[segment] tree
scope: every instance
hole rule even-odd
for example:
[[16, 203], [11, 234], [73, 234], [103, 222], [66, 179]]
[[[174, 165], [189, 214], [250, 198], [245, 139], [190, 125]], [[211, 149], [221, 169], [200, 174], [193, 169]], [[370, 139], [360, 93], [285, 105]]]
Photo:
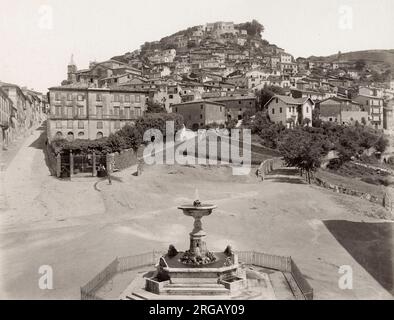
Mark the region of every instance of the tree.
[[260, 90], [257, 94], [258, 99], [261, 109], [262, 110], [267, 102], [275, 95], [283, 95], [286, 93], [285, 92], [282, 87], [276, 86], [264, 86], [264, 88]]
[[264, 26], [257, 21], [257, 20], [254, 19], [250, 22], [242, 23], [237, 26], [239, 27], [237, 28], [246, 30], [248, 35], [251, 36], [257, 36], [261, 37], [261, 36], [264, 31]]
[[245, 127], [251, 129], [251, 133], [253, 134], [257, 134], [261, 132], [261, 130], [265, 128], [271, 124], [267, 115], [265, 112], [260, 111], [253, 115], [248, 114], [250, 113], [246, 113], [244, 114], [243, 127]]
[[143, 136], [145, 132], [152, 129], [159, 129], [164, 137], [166, 134], [166, 121], [174, 121], [174, 130], [175, 130], [174, 134], [179, 130], [183, 128], [183, 119], [182, 115], [173, 113], [149, 113], [137, 119], [135, 126], [139, 133]]
[[362, 71], [364, 69], [366, 65], [366, 61], [362, 59], [360, 59], [356, 61], [356, 65], [355, 67], [358, 71]]
[[264, 142], [264, 143], [267, 147], [276, 149], [278, 147], [279, 141], [280, 143], [282, 133], [286, 130], [285, 126], [280, 124], [274, 124], [270, 123], [262, 128], [259, 134], [259, 136]]
[[166, 112], [165, 107], [164, 108], [163, 104], [158, 103], [149, 101], [148, 103], [147, 101], [147, 113], [162, 113]]
[[378, 138], [378, 139], [375, 144], [375, 149], [379, 152], [383, 153], [386, 149], [389, 144], [389, 142], [387, 138], [382, 135]]
[[312, 111], [312, 123], [313, 127], [321, 127], [322, 123], [322, 120], [320, 118], [320, 109], [317, 105]]
[[311, 183], [311, 173], [317, 170], [321, 164], [321, 158], [326, 154], [325, 141], [320, 135], [311, 133], [301, 128], [295, 128], [297, 129], [290, 130], [286, 132], [279, 144], [279, 150], [282, 155], [286, 165], [289, 167], [296, 167], [305, 172], [308, 183]]

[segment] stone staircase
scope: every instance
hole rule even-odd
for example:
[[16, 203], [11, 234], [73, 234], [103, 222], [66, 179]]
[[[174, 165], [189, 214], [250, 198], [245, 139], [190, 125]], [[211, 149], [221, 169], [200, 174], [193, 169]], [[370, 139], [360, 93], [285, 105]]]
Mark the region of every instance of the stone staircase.
[[200, 295], [205, 295], [209, 296], [216, 295], [229, 295], [230, 291], [224, 287], [225, 286], [221, 284], [205, 283], [187, 283], [183, 284], [181, 283], [171, 284], [171, 283], [164, 286], [162, 294], [171, 295], [187, 295], [191, 296]]
[[170, 283], [165, 285], [159, 295], [154, 293], [149, 292], [143, 289], [137, 290], [126, 296], [123, 300], [166, 300], [187, 299], [191, 299], [191, 296], [194, 299], [230, 299], [230, 290], [226, 289], [223, 284], [211, 283]]

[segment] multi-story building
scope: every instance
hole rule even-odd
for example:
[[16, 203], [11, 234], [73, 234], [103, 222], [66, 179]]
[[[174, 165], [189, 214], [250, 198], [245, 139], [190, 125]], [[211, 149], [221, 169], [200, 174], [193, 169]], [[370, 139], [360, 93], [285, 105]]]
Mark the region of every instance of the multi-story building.
[[219, 103], [224, 105], [226, 110], [226, 120], [242, 120], [245, 112], [250, 112], [248, 111], [256, 112], [257, 105], [257, 101], [255, 96], [247, 95], [249, 96], [233, 96], [214, 98], [208, 100], [214, 102]]
[[[0, 82], [1, 100], [1, 120], [3, 130], [2, 137], [7, 140], [6, 143], [9, 144], [13, 142], [17, 137], [26, 133], [39, 125], [44, 119], [44, 115], [46, 111], [46, 100], [42, 94], [33, 90], [30, 90], [25, 87], [22, 88], [15, 84]], [[4, 127], [8, 127], [5, 133], [4, 131]]]
[[3, 148], [9, 145], [11, 138], [13, 125], [12, 120], [12, 116], [15, 112], [12, 101], [8, 98], [7, 94], [0, 88], [0, 137], [2, 145]]
[[[80, 83], [98, 87], [101, 86], [108, 85], [112, 83], [118, 84], [118, 79], [125, 76], [129, 79], [140, 76], [142, 75], [142, 71], [124, 63], [112, 59], [102, 62], [91, 62], [88, 69], [84, 69], [78, 70], [72, 56], [69, 64], [67, 67], [67, 84]], [[123, 81], [121, 79], [119, 82]], [[107, 81], [102, 80], [106, 79]]]
[[224, 124], [226, 120], [225, 112], [225, 108], [224, 104], [203, 100], [195, 100], [193, 101], [177, 104], [172, 105], [172, 113], [182, 114], [186, 128], [194, 130], [198, 130], [206, 125], [215, 123], [218, 124]]
[[357, 123], [362, 124], [367, 124], [368, 113], [362, 105], [349, 99], [342, 98], [336, 97], [332, 97], [319, 102], [319, 119], [328, 122], [332, 122], [343, 125], [352, 125]]
[[267, 111], [271, 122], [284, 125], [289, 128], [293, 127], [298, 124], [312, 126], [312, 111], [314, 108], [314, 102], [309, 98], [300, 98], [296, 99], [288, 96], [279, 95], [275, 95], [268, 101], [264, 107]]
[[376, 96], [364, 95], [360, 94], [352, 100], [360, 104], [361, 104], [368, 113], [368, 121], [370, 125], [377, 129], [383, 129], [383, 106], [384, 102], [383, 98]]
[[144, 90], [137, 90], [124, 86], [120, 86], [108, 88], [91, 88], [85, 85], [69, 85], [49, 88], [50, 104], [50, 111], [47, 129], [48, 139], [61, 138], [76, 139], [96, 139], [108, 136], [112, 133], [120, 129], [127, 124], [133, 124], [138, 117], [142, 116], [146, 109], [146, 101], [148, 97], [148, 91]]
[[385, 104], [385, 105], [383, 109], [383, 125], [384, 129], [389, 131], [392, 132], [394, 131], [394, 99], [390, 100]]
[[27, 99], [20, 87], [14, 84], [6, 83], [0, 83], [0, 88], [7, 94], [8, 98], [12, 101], [15, 113], [14, 114], [16, 122], [15, 123], [17, 133], [23, 133], [27, 128], [28, 118], [26, 113], [28, 105], [27, 104]]

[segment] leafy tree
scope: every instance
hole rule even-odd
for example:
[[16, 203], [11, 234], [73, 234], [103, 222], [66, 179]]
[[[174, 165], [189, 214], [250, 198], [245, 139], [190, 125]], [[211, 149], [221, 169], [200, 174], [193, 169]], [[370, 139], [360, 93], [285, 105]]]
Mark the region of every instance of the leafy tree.
[[151, 113], [137, 119], [135, 126], [143, 138], [144, 133], [148, 130], [153, 129], [159, 129], [164, 137], [166, 134], [166, 121], [174, 121], [174, 130], [175, 130], [174, 134], [179, 130], [183, 128], [183, 118], [181, 115], [173, 113], [167, 114], [169, 113]]
[[267, 86], [267, 85], [257, 93], [258, 100], [260, 105], [261, 109], [263, 109], [266, 103], [275, 95], [283, 95], [286, 93], [285, 92], [282, 87], [276, 86]]
[[237, 26], [239, 27], [237, 28], [246, 30], [248, 35], [251, 36], [257, 36], [261, 37], [262, 33], [263, 31], [264, 33], [264, 26], [257, 21], [257, 20], [254, 19], [250, 22], [242, 23]]
[[366, 61], [362, 59], [360, 59], [356, 61], [356, 65], [355, 68], [360, 71], [364, 69], [366, 66]]
[[164, 113], [166, 112], [165, 108], [162, 104], [154, 102], [148, 101], [147, 104], [147, 108], [146, 113]]
[[388, 139], [382, 135], [381, 135], [376, 142], [374, 146], [377, 151], [383, 153], [386, 149], [388, 147], [389, 143]]
[[279, 144], [279, 150], [287, 166], [292, 167], [296, 167], [303, 171], [305, 170], [308, 183], [311, 183], [311, 173], [317, 170], [321, 164], [321, 158], [326, 154], [325, 141], [320, 135], [315, 135], [301, 128], [298, 128], [287, 131]]
[[267, 147], [276, 149], [278, 147], [279, 141], [280, 143], [282, 133], [286, 130], [285, 126], [284, 126], [280, 124], [272, 124], [272, 123], [264, 127], [260, 130], [259, 136], [264, 142], [264, 143]]
[[271, 123], [266, 113], [261, 111], [251, 116], [248, 112], [244, 114], [243, 127], [251, 129], [251, 133], [253, 134], [257, 134], [261, 132], [261, 130], [271, 125]]
[[315, 127], [321, 127], [322, 123], [322, 120], [320, 118], [320, 108], [316, 106], [312, 111], [312, 126]]

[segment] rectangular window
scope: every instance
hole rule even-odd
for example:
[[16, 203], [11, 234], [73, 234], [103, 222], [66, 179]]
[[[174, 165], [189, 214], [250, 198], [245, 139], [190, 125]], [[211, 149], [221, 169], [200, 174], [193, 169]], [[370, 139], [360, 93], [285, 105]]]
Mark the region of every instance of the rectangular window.
[[138, 117], [142, 115], [141, 112], [141, 108], [135, 108], [135, 112], [134, 110], [136, 116]]
[[134, 103], [135, 101], [135, 95], [130, 95], [130, 102]]
[[124, 114], [126, 119], [130, 119], [130, 107], [125, 107], [124, 110]]
[[279, 113], [282, 113], [282, 107], [279, 108]]
[[78, 121], [78, 129], [84, 129], [84, 122], [82, 121]]
[[79, 106], [78, 109], [78, 115], [79, 117], [83, 117], [84, 115], [84, 108], [81, 106]]
[[98, 93], [96, 95], [96, 101], [102, 101], [102, 95]]
[[115, 121], [115, 129], [120, 129], [120, 121], [116, 120], [118, 121]]
[[61, 129], [62, 127], [62, 122], [60, 121], [56, 121], [56, 127], [57, 129]]
[[275, 109], [273, 107], [272, 109], [272, 114], [274, 114], [275, 113]]
[[126, 103], [130, 102], [130, 96], [129, 95], [125, 95], [125, 101]]
[[141, 98], [140, 95], [137, 95], [136, 97], [136, 101], [137, 103], [141, 102]]
[[77, 100], [79, 101], [83, 101], [84, 100], [84, 96], [82, 95], [78, 95]]
[[114, 96], [114, 102], [119, 102], [119, 96], [120, 95], [116, 94]]
[[124, 101], [124, 96], [122, 95], [119, 96], [119, 100], [122, 104]]
[[102, 110], [102, 106], [97, 106], [96, 109], [96, 115], [98, 119], [101, 119], [103, 115]]
[[61, 116], [61, 106], [55, 106], [55, 115], [57, 116]]
[[72, 95], [73, 94], [69, 93], [67, 95], [67, 101], [72, 101]]
[[67, 107], [67, 116], [68, 118], [72, 118], [73, 116], [73, 108], [74, 107], [71, 106]]
[[120, 108], [118, 107], [114, 107], [114, 115], [115, 117], [119, 117], [120, 112], [119, 114], [119, 112]]
[[68, 120], [67, 123], [67, 128], [69, 129], [73, 129], [73, 121], [72, 120]]
[[97, 124], [97, 129], [103, 129], [103, 122], [102, 121], [98, 121]]
[[201, 115], [200, 113], [200, 119], [204, 118], [203, 117], [202, 113]]

